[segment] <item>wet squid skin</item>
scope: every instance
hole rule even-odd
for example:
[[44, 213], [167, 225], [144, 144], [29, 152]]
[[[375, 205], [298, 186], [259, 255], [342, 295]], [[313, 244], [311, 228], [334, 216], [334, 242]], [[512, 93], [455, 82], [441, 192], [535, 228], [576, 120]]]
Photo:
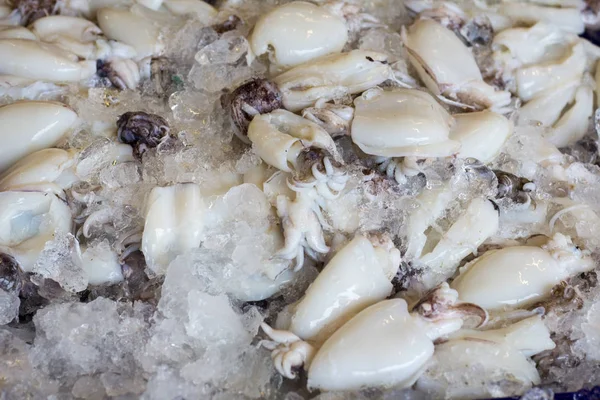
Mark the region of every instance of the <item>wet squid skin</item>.
[[[288, 200], [285, 196], [277, 204], [279, 216], [287, 223], [285, 251], [276, 255], [303, 260], [305, 250], [310, 257], [329, 254], [329, 243], [320, 237], [325, 226], [320, 214], [324, 201], [335, 199], [345, 189], [346, 179], [344, 165], [335, 159], [335, 147], [321, 137], [307, 138], [300, 132], [291, 133], [272, 124], [273, 134], [287, 135], [286, 139], [295, 144], [295, 157], [286, 157], [282, 164], [292, 176], [287, 182], [296, 195]], [[253, 79], [223, 98], [223, 108], [228, 110], [239, 138], [248, 143], [248, 129], [252, 121], [263, 122], [279, 113], [283, 125], [288, 122], [291, 127], [293, 115], [282, 116], [286, 98], [292, 111], [299, 112], [301, 107], [314, 106], [314, 122], [321, 121], [320, 127], [331, 127], [324, 130], [331, 134], [330, 129], [341, 135], [350, 135], [354, 109], [350, 106], [351, 112], [347, 118], [347, 109], [335, 110], [320, 107], [322, 98], [311, 98], [308, 89], [315, 89], [306, 83], [321, 73], [310, 71], [310, 62], [302, 65], [294, 73], [277, 77], [272, 81], [264, 79]], [[429, 329], [421, 329], [423, 324], [433, 329], [434, 324], [449, 318], [455, 319], [451, 324], [443, 328], [445, 333], [458, 329], [463, 316], [476, 317], [482, 325], [487, 319], [487, 312], [477, 304], [457, 302], [458, 297], [446, 285], [441, 293], [438, 288], [427, 294], [411, 311], [401, 300], [395, 301], [378, 298], [382, 307], [393, 308], [399, 319], [404, 318], [406, 327], [401, 332], [417, 333], [433, 342], [440, 332], [429, 333]], [[167, 120], [159, 115], [138, 111], [131, 111], [122, 115], [117, 122], [119, 141], [131, 146], [136, 157], [141, 158], [145, 152], [160, 145], [170, 134], [170, 128]], [[114, 286], [115, 292], [114, 298], [126, 298], [152, 302], [162, 281], [158, 279], [149, 279], [145, 272], [146, 260], [141, 250], [129, 253], [121, 260], [124, 282]], [[274, 362], [290, 377], [295, 377], [298, 372], [298, 362], [302, 361], [309, 372], [309, 381], [311, 377], [310, 363], [316, 354], [296, 331], [291, 336], [263, 328], [277, 343], [272, 347]], [[498, 198], [508, 198], [518, 203], [525, 202], [524, 196], [528, 196], [526, 186], [530, 182], [515, 175], [504, 173], [494, 173], [485, 165], [486, 160], [470, 167], [481, 179], [497, 180]], [[0, 258], [0, 289], [25, 293], [31, 289], [32, 284], [29, 274], [22, 278], [16, 265], [9, 259]], [[490, 25], [463, 21], [452, 28], [455, 33], [461, 34], [465, 46], [490, 44], [493, 34]], [[376, 86], [391, 77], [387, 60], [354, 53], [370, 68], [377, 69], [377, 80], [364, 83], [340, 82], [354, 94], [362, 93], [369, 85]], [[151, 64], [152, 76], [158, 92], [167, 92], [172, 83], [167, 59], [154, 57]], [[112, 62], [103, 59], [97, 63], [98, 75], [107, 79], [117, 88], [124, 89], [130, 86], [116, 70]], [[341, 362], [342, 365], [353, 367], [369, 361], [370, 352], [363, 349], [354, 353], [336, 347], [333, 339], [329, 351], [343, 359], [348, 353], [355, 359], [351, 362]], [[396, 160], [400, 155], [392, 157], [381, 156], [385, 170], [389, 170], [388, 176], [395, 176], [401, 167], [418, 166], [419, 160]], [[326, 389], [346, 389], [356, 384], [342, 379], [338, 381], [323, 379], [319, 382], [313, 379], [314, 386]], [[378, 333], [371, 323], [361, 323], [345, 330], [345, 334], [359, 333], [363, 337]], [[488, 108], [494, 105], [492, 99], [474, 99], [458, 90], [464, 97], [456, 96], [461, 101], [472, 100], [477, 108]], [[241, 21], [234, 16], [222, 24], [212, 28], [219, 33], [234, 29]], [[481, 207], [494, 210], [490, 214], [496, 217], [497, 205], [489, 199], [480, 199]], [[407, 385], [412, 384], [419, 367], [402, 376], [401, 383]], [[441, 130], [444, 142], [457, 142], [449, 128]], [[279, 149], [258, 137], [254, 144], [285, 152], [289, 149]], [[351, 53], [341, 53], [330, 57], [331, 63], [340, 63]], [[395, 274], [390, 273], [383, 282], [382, 296], [391, 290], [389, 279]], [[405, 343], [401, 340], [394, 341], [394, 332], [387, 339], [400, 351]], [[572, 300], [572, 293], [566, 289], [557, 294]], [[303, 223], [308, 215], [314, 223], [309, 230]], [[456, 155], [455, 149], [447, 147], [442, 154]], [[35, 294], [24, 296], [44, 298], [35, 289]], [[429, 350], [433, 346], [427, 341], [421, 344]], [[295, 364], [291, 370], [284, 369], [286, 363]], [[44, 13], [49, 13], [43, 6], [44, 2], [37, 2]], [[328, 101], [330, 93], [326, 91], [322, 93]], [[92, 296], [103, 292], [91, 290]], [[312, 378], [317, 375], [316, 368], [312, 370]], [[460, 86], [465, 82], [449, 82]], [[330, 71], [333, 76], [337, 71], [333, 67]], [[381, 383], [368, 381], [369, 386]], [[166, 206], [163, 210], [180, 208]], [[371, 135], [368, 128], [364, 139]], [[256, 129], [255, 134], [261, 133], [265, 130]], [[381, 346], [384, 352], [390, 352], [385, 346]], [[473, 223], [471, 227], [477, 227], [480, 223]], [[300, 260], [296, 267], [303, 267]], [[359, 132], [354, 128], [355, 138]], [[333, 285], [325, 284], [328, 290]], [[315, 245], [307, 247], [305, 242]], [[52, 288], [52, 282], [48, 282], [48, 287]], [[302, 128], [311, 127], [306, 123]], [[319, 277], [325, 278], [323, 271]], [[379, 363], [378, 357], [372, 357]], [[331, 371], [325, 371], [323, 377]], [[361, 342], [354, 342], [359, 347]]]

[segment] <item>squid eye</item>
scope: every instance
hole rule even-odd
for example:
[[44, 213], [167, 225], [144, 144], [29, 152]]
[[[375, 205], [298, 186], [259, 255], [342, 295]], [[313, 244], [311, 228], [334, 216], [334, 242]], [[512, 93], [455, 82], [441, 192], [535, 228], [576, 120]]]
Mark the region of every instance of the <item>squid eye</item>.
[[20, 269], [17, 262], [13, 257], [9, 255], [4, 253], [0, 253], [0, 288], [8, 292], [12, 292], [17, 294], [21, 291], [22, 282], [20, 276]]

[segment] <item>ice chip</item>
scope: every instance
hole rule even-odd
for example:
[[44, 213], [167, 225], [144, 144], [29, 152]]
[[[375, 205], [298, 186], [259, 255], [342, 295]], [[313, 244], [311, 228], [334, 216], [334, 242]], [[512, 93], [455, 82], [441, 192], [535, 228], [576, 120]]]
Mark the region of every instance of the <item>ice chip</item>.
[[19, 316], [19, 312], [20, 301], [18, 296], [14, 294], [9, 293], [1, 289], [0, 290], [0, 325], [5, 325], [9, 323]]
[[88, 282], [88, 278], [83, 269], [83, 263], [78, 241], [71, 233], [65, 234], [56, 234], [54, 240], [46, 243], [44, 250], [41, 253], [33, 268], [33, 272], [45, 278], [53, 280], [60, 284], [63, 289], [72, 292], [78, 292], [87, 288]]
[[230, 35], [225, 34], [220, 39], [213, 42], [204, 47], [195, 55], [195, 59], [201, 66], [227, 64], [232, 64], [237, 62], [241, 57], [247, 53], [248, 49], [248, 43], [245, 37], [238, 34]]

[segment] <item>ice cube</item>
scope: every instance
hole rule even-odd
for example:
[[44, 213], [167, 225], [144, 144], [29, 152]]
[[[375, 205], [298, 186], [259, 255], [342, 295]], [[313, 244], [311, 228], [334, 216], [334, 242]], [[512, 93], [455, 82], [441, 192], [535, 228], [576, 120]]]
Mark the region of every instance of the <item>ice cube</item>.
[[219, 99], [217, 95], [200, 91], [184, 90], [173, 93], [169, 98], [169, 106], [176, 120], [187, 122], [201, 120], [207, 116], [212, 110], [214, 103]]
[[5, 325], [9, 323], [15, 319], [19, 314], [19, 310], [20, 302], [19, 297], [15, 294], [9, 293], [2, 289], [0, 289], [0, 325]]
[[579, 344], [583, 349], [587, 357], [592, 360], [600, 360], [600, 303], [596, 302], [590, 308], [586, 316], [586, 321], [582, 325], [582, 330], [585, 336]]
[[148, 382], [146, 391], [140, 398], [146, 400], [182, 399], [206, 398], [205, 392], [203, 394], [202, 388], [187, 382], [179, 376], [175, 370], [166, 366], [160, 366], [157, 371]]
[[51, 279], [60, 284], [63, 289], [72, 292], [78, 292], [87, 288], [88, 282], [88, 278], [83, 269], [83, 265], [78, 241], [71, 233], [60, 234], [56, 233], [53, 241], [47, 242], [33, 268], [33, 272], [44, 278]]
[[[121, 377], [119, 393], [138, 393], [141, 387], [137, 379], [139, 368], [136, 362], [136, 356], [140, 354], [147, 337], [147, 328], [142, 308], [112, 301], [104, 298], [99, 298], [89, 303], [74, 303], [52, 304], [39, 311], [34, 318], [37, 335], [31, 351], [31, 360], [36, 369], [41, 371], [53, 378], [63, 381], [70, 380], [74, 383], [74, 379], [86, 375], [109, 373], [119, 374]], [[110, 384], [103, 383], [106, 389], [112, 390]]]
[[106, 395], [102, 382], [98, 379], [93, 377], [87, 376], [83, 376], [78, 379], [73, 386], [71, 392], [74, 397], [79, 398], [93, 400], [103, 400]]
[[188, 335], [199, 340], [208, 346], [214, 346], [219, 344], [248, 343], [252, 340], [252, 336], [245, 328], [240, 317], [232, 308], [229, 300], [226, 295], [213, 296], [196, 290], [192, 290], [187, 294], [188, 302], [188, 322], [184, 325]]
[[221, 38], [209, 44], [203, 48], [195, 55], [195, 59], [200, 66], [211, 66], [223, 64], [232, 64], [236, 62], [248, 52], [248, 43], [245, 37], [240, 35], [236, 32], [222, 34]]

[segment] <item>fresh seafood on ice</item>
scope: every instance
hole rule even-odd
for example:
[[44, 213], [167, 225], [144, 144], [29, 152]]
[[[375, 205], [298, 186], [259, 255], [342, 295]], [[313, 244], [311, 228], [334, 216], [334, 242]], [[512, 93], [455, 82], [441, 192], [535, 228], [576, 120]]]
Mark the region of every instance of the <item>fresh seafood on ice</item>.
[[473, 56], [468, 49], [453, 32], [431, 19], [420, 19], [403, 32], [404, 42], [409, 55], [409, 60], [418, 73], [420, 78], [431, 92], [435, 95], [439, 95], [477, 109], [489, 109], [493, 111], [504, 112], [510, 103], [510, 93], [498, 90], [484, 82], [480, 71]]
[[96, 72], [96, 61], [79, 61], [77, 56], [54, 45], [26, 39], [0, 39], [0, 51], [2, 55], [0, 63], [0, 74], [16, 76], [36, 80], [43, 80], [55, 82], [78, 82], [92, 77]]
[[128, 10], [112, 8], [102, 8], [97, 11], [98, 24], [108, 39], [116, 40], [131, 46], [136, 50], [136, 60], [140, 60], [147, 57], [160, 55], [164, 47], [160, 37], [160, 29], [151, 21]]
[[380, 53], [358, 50], [354, 50], [347, 53], [335, 54], [322, 57], [300, 65], [275, 77], [273, 81], [278, 87], [282, 94], [283, 105], [288, 111], [296, 112], [313, 105], [318, 101], [322, 102], [362, 92], [379, 84], [393, 77], [393, 70], [387, 63], [387, 56]]
[[313, 389], [330, 390], [354, 390], [366, 387], [410, 386], [416, 381], [434, 352], [433, 340], [460, 329], [464, 318], [476, 316], [479, 324], [485, 322], [486, 312], [472, 305], [456, 303], [456, 292], [443, 285], [419, 303], [414, 312], [409, 313], [405, 300], [401, 299], [384, 300], [361, 311], [337, 330], [317, 349], [291, 332], [274, 330], [264, 323], [261, 327], [272, 340], [263, 342], [263, 346], [272, 349], [272, 356], [278, 372], [292, 380], [297, 375], [291, 370], [303, 365], [308, 373], [308, 386]]
[[203, 24], [208, 25], [215, 21], [217, 14], [217, 10], [209, 4], [200, 0], [166, 0], [161, 3], [172, 13], [178, 15], [185, 15], [192, 14], [196, 16]]
[[72, 219], [71, 212], [65, 201], [52, 193], [48, 193], [41, 191], [5, 191], [0, 193], [0, 204], [2, 204], [0, 216], [0, 224], [2, 235], [0, 239], [0, 245], [12, 256], [16, 259], [21, 269], [27, 272], [32, 270], [38, 257], [48, 241], [52, 240], [55, 234], [65, 234], [71, 232]]
[[[354, 116], [348, 129], [354, 143], [365, 153], [381, 157], [378, 162], [382, 167], [400, 183], [404, 181], [404, 175], [411, 174], [410, 165], [415, 158], [426, 158], [456, 156], [460, 158], [475, 158], [485, 163], [492, 161], [499, 152], [512, 132], [512, 124], [500, 114], [488, 111], [451, 115], [428, 93], [412, 89], [397, 89], [389, 91], [370, 89], [354, 100], [355, 107]], [[402, 163], [395, 157], [406, 157]], [[393, 157], [389, 161], [382, 157]], [[350, 112], [345, 113], [347, 119]]]
[[157, 274], [164, 274], [170, 262], [185, 251], [196, 248], [200, 245], [204, 223], [206, 208], [199, 186], [191, 184], [182, 184], [166, 187], [157, 187], [153, 189], [147, 201], [145, 226], [141, 244], [141, 248], [144, 254], [149, 268]]
[[331, 154], [335, 154], [335, 145], [331, 137], [321, 128], [317, 125], [288, 111], [279, 109], [267, 114], [256, 116], [248, 127], [248, 139], [252, 142], [255, 152], [268, 164], [282, 171], [288, 172], [297, 169], [297, 163], [301, 152], [307, 148], [322, 149], [327, 151]]
[[355, 100], [356, 111], [351, 127], [352, 140], [367, 154], [390, 157], [414, 156], [421, 157], [443, 157], [455, 154], [460, 150], [460, 142], [449, 139], [450, 128], [453, 122], [451, 116], [428, 93], [416, 90], [402, 89], [387, 92], [374, 89], [363, 94]]
[[[418, 380], [417, 387], [435, 398], [442, 398], [459, 396], [466, 399], [475, 399], [498, 395], [509, 396], [520, 393], [524, 388], [528, 388], [541, 382], [539, 375], [529, 357], [546, 350], [552, 350], [555, 346], [548, 330], [539, 316], [534, 316], [516, 323], [505, 328], [485, 331], [461, 330], [451, 335], [450, 339], [437, 346], [433, 359], [427, 370]], [[493, 384], [507, 378], [518, 383], [514, 392], [497, 393], [491, 390]], [[467, 376], [469, 380], [458, 385], [454, 383]]]
[[541, 21], [554, 25], [566, 32], [580, 34], [584, 31], [584, 24], [580, 9], [579, 7], [562, 6], [561, 2], [557, 2], [558, 8], [552, 4], [539, 4], [524, 2], [517, 2], [509, 1], [501, 4], [498, 11], [502, 14], [508, 17], [516, 24], [521, 24], [532, 25]]
[[50, 148], [35, 152], [21, 159], [0, 175], [0, 191], [7, 191], [11, 190], [24, 191], [34, 190], [43, 191], [49, 191], [60, 196], [64, 190], [71, 186], [78, 178], [75, 174], [74, 170], [75, 160], [75, 155], [73, 151], [67, 151], [60, 149]]
[[548, 296], [552, 287], [561, 281], [579, 273], [586, 272], [595, 267], [588, 250], [583, 250], [573, 244], [569, 237], [556, 233], [546, 244], [540, 247], [534, 246], [519, 246], [509, 247], [498, 250], [491, 250], [462, 267], [459, 275], [452, 283], [452, 287], [458, 291], [461, 299], [476, 304], [489, 310], [499, 310], [527, 306]]
[[[278, 255], [286, 259], [296, 259], [296, 269], [302, 268], [305, 249], [313, 258], [330, 251], [324, 240], [322, 228], [325, 223], [321, 211], [325, 207], [322, 199], [332, 199], [337, 197], [344, 188], [348, 178], [346, 173], [333, 164], [337, 153], [333, 139], [318, 125], [281, 108], [268, 114], [255, 116], [248, 128], [248, 139], [252, 142], [254, 151], [268, 164], [284, 172], [294, 172], [297, 176], [287, 185], [295, 192], [294, 199], [284, 195], [276, 196], [277, 212], [282, 221], [285, 238], [285, 245]], [[307, 171], [307, 177], [299, 176], [303, 168]]]
[[[303, 340], [320, 344], [338, 328], [359, 312], [373, 304], [386, 298], [392, 291], [391, 279], [395, 276], [400, 263], [400, 253], [386, 236], [358, 235], [334, 255], [298, 303], [289, 306], [275, 326], [279, 329], [288, 330]], [[352, 291], [353, 295], [349, 297], [348, 291]]]
[[469, 254], [476, 253], [477, 249], [483, 242], [496, 233], [499, 223], [499, 212], [496, 205], [491, 200], [476, 198], [469, 203], [464, 212], [448, 229], [430, 252], [423, 255], [417, 260], [437, 275], [439, 280], [444, 280], [453, 275], [460, 262]]
[[490, 111], [484, 111], [471, 113], [453, 115], [456, 124], [450, 133], [449, 139], [458, 141], [461, 145], [460, 150], [456, 155], [460, 158], [474, 158], [484, 163], [491, 162], [500, 152], [506, 141], [513, 131], [513, 127], [510, 121], [501, 115]]
[[324, 8], [305, 1], [294, 1], [277, 7], [259, 19], [254, 28], [249, 41], [253, 52], [257, 56], [267, 53], [271, 63], [278, 68], [290, 68], [310, 61], [319, 57], [341, 52], [348, 39], [348, 29], [344, 20], [340, 17], [329, 12]]
[[0, 398], [163, 399], [363, 397], [462, 399], [535, 395], [546, 388], [557, 393], [600, 384], [599, 346], [600, 162], [599, 150], [600, 6], [591, 0], [406, 1], [118, 0], [0, 0], [0, 134], [4, 140], [0, 156]]
[[3, 171], [21, 158], [36, 151], [55, 145], [74, 127], [78, 117], [74, 111], [65, 105], [57, 102], [22, 101], [0, 107], [0, 120], [2, 124], [0, 135], [4, 140], [4, 144], [0, 150], [0, 171]]

